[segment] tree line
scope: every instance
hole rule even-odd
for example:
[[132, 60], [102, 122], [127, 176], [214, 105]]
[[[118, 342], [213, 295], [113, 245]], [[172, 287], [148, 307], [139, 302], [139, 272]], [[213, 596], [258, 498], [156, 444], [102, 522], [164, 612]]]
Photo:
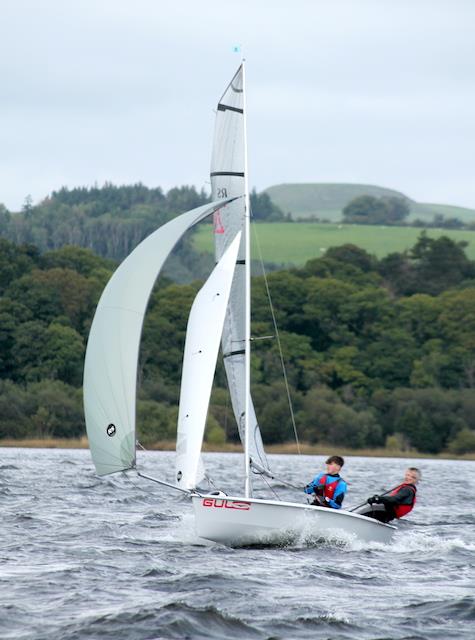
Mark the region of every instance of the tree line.
[[[434, 240], [422, 234], [412, 250], [393, 254], [379, 260], [353, 244], [329, 249], [324, 257], [309, 261], [303, 268], [273, 272], [267, 277], [291, 390], [298, 432], [302, 441], [359, 447], [387, 446], [436, 453], [447, 449], [456, 453], [475, 450], [475, 263], [465, 256], [464, 245], [443, 237]], [[81, 388], [85, 346], [97, 301], [117, 262], [85, 248], [70, 245], [42, 252], [36, 245], [0, 240], [0, 437], [76, 437], [85, 433]], [[138, 431], [143, 443], [172, 438], [175, 434], [183, 349], [188, 313], [201, 281], [181, 285], [161, 278], [152, 295], [144, 325], [139, 362]], [[253, 395], [265, 442], [276, 443], [289, 441], [294, 437], [281, 376], [278, 340], [271, 338], [253, 341], [252, 363]], [[222, 363], [218, 364], [209, 415], [206, 437], [213, 442], [237, 440], [237, 431], [230, 405]], [[252, 292], [252, 337], [275, 335], [263, 277], [254, 277]]]
[[[410, 214], [410, 201], [405, 198], [394, 196], [387, 196], [377, 197], [369, 195], [362, 195], [351, 200], [342, 210], [343, 219], [344, 223], [370, 225], [404, 226], [408, 224], [406, 220]], [[411, 226], [427, 228], [431, 227], [453, 229], [475, 229], [475, 221], [466, 223], [456, 217], [447, 217], [439, 213], [433, 216], [432, 222], [415, 218]]]
[[[101, 187], [62, 189], [54, 192], [37, 205], [32, 205], [31, 198], [27, 197], [21, 211], [13, 214], [0, 204], [0, 236], [17, 244], [33, 244], [42, 252], [58, 249], [66, 245], [75, 245], [90, 249], [100, 255], [117, 261], [125, 258], [135, 246], [156, 229], [170, 220], [178, 214], [209, 202], [209, 196], [202, 190], [198, 192], [193, 186], [176, 187], [164, 193], [161, 188], [149, 188], [141, 184], [118, 186], [107, 183]], [[180, 242], [176, 250], [165, 266], [165, 273], [175, 281], [188, 282], [197, 277], [205, 277], [213, 263], [212, 256], [197, 253], [192, 247], [192, 232]], [[275, 221], [285, 219], [282, 211], [272, 203], [267, 193], [257, 194], [254, 189], [251, 194], [251, 206], [256, 220]]]

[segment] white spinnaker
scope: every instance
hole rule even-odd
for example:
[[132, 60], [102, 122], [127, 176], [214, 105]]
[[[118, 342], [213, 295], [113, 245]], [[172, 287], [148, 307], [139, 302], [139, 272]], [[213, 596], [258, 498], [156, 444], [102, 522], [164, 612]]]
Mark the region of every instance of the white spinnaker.
[[176, 456], [176, 485], [185, 489], [194, 489], [204, 476], [204, 468], [200, 459], [203, 437], [219, 347], [241, 236], [240, 231], [216, 266], [207, 280], [196, 296], [189, 315], [184, 353], [177, 434]]
[[120, 265], [106, 285], [98, 304], [89, 335], [84, 368], [84, 383], [83, 388], [85, 417], [90, 450], [98, 474], [103, 475], [135, 467], [135, 448], [136, 384], [139, 346], [144, 316], [150, 294], [156, 279], [166, 259], [178, 241], [189, 228], [215, 211], [222, 203], [213, 202], [182, 214], [161, 227], [140, 243]]
[[[218, 103], [216, 118], [210, 174], [213, 200], [240, 195], [245, 192], [244, 100], [243, 71], [240, 67]], [[242, 442], [244, 443], [245, 387], [245, 238], [243, 231], [229, 303], [223, 331], [222, 346], [224, 361], [233, 409]], [[219, 260], [240, 229], [244, 229], [245, 199], [241, 199], [214, 213], [215, 258]], [[252, 400], [249, 400], [249, 425], [250, 429], [249, 448], [251, 460], [265, 470], [269, 469]]]

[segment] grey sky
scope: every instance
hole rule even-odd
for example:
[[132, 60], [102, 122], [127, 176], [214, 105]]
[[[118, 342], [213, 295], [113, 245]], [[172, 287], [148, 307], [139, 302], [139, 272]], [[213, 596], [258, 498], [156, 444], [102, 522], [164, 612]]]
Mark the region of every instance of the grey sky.
[[475, 128], [475, 0], [235, 0], [176, 0], [172, 3], [158, 0], [0, 0], [0, 200], [11, 210], [19, 210], [28, 193], [36, 203], [55, 189], [112, 182], [118, 184], [142, 183], [167, 189], [184, 184], [207, 187], [213, 125], [213, 107], [241, 60], [231, 47], [239, 43], [247, 60], [247, 82], [250, 184], [259, 190], [283, 182], [359, 182], [395, 188], [420, 201], [456, 204], [475, 208], [474, 154]]

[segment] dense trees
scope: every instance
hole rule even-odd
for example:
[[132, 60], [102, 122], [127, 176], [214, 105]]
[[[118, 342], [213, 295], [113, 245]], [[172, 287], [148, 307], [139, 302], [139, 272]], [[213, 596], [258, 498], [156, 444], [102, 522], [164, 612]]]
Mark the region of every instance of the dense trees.
[[[106, 183], [104, 187], [61, 189], [35, 206], [30, 203], [20, 212], [13, 215], [0, 211], [0, 235], [18, 244], [30, 243], [36, 245], [42, 252], [61, 248], [66, 245], [74, 245], [92, 250], [105, 258], [121, 260], [144, 238], [160, 226], [178, 214], [208, 202], [208, 197], [203, 191], [197, 192], [195, 188], [186, 186], [172, 189], [165, 195], [160, 188], [150, 189], [140, 184], [119, 187]], [[207, 259], [200, 274], [200, 258], [192, 251], [190, 239], [182, 243], [166, 267], [177, 280], [185, 281], [204, 274], [210, 263]]]
[[[352, 244], [330, 249], [324, 257], [309, 261], [303, 268], [271, 273], [268, 277], [300, 437], [311, 442], [360, 447], [374, 446], [409, 447], [431, 453], [448, 449], [458, 454], [475, 448], [475, 265], [464, 255], [463, 246], [443, 237], [433, 241], [422, 235], [413, 250], [378, 260]], [[0, 436], [77, 436], [84, 432], [81, 398], [82, 366], [87, 335], [97, 300], [116, 263], [81, 247], [67, 246], [41, 253], [30, 244], [16, 245], [4, 239], [0, 240]], [[188, 313], [200, 282], [182, 285], [163, 280], [153, 293], [145, 321], [139, 364], [138, 430], [144, 443], [175, 436], [182, 354]], [[279, 343], [274, 337], [253, 342], [252, 367], [256, 408], [266, 442], [281, 442], [294, 437], [280, 372]], [[215, 442], [238, 439], [227, 393], [223, 368], [219, 363], [210, 410], [208, 438]], [[275, 335], [263, 277], [253, 278], [253, 337]], [[72, 191], [59, 194], [59, 201], [73, 199]]]
[[379, 198], [368, 195], [363, 195], [355, 198], [348, 203], [342, 210], [344, 222], [360, 224], [376, 224], [397, 225], [404, 221], [408, 216], [410, 212], [410, 208], [408, 202], [403, 198], [393, 196]]
[[276, 205], [272, 201], [268, 194], [264, 192], [259, 195], [254, 188], [250, 195], [250, 203], [252, 214], [254, 220], [279, 221], [283, 220], [285, 216], [281, 209]]

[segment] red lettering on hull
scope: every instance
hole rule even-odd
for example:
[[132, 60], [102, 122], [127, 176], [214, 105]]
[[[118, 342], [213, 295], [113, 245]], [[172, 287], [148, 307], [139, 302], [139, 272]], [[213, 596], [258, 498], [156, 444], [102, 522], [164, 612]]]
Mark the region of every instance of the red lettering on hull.
[[202, 503], [203, 507], [221, 508], [230, 509], [245, 510], [249, 510], [252, 504], [242, 501], [231, 500], [220, 498], [203, 498]]

